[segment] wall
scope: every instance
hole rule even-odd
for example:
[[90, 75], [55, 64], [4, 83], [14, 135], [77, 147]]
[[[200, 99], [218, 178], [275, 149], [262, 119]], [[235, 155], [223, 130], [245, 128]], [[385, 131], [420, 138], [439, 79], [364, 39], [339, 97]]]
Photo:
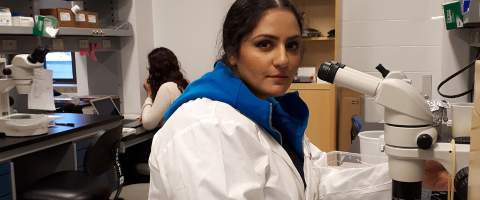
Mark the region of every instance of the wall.
[[143, 83], [148, 73], [145, 68], [147, 64], [146, 54], [153, 49], [153, 29], [152, 8], [152, 1], [118, 0], [118, 11], [119, 21], [129, 21], [131, 24], [134, 31], [134, 37], [129, 37], [121, 38], [121, 43], [122, 47], [119, 58], [122, 68], [123, 97], [121, 110], [125, 113], [130, 114], [134, 113], [140, 114], [141, 110], [141, 105], [146, 97], [146, 93], [143, 88]]
[[77, 93], [74, 95], [77, 96], [89, 95], [89, 90], [87, 62], [87, 57], [85, 56], [80, 56], [80, 52], [75, 52], [76, 71], [77, 81]]
[[223, 20], [229, 8], [235, 0], [205, 0], [201, 1], [189, 0], [153, 0], [152, 6], [153, 11], [154, 43], [155, 47], [165, 47], [170, 49], [176, 54], [187, 77], [191, 82], [199, 78], [204, 74], [212, 70], [218, 51], [217, 44], [220, 33]]
[[[442, 3], [451, 1], [449, 0], [360, 0], [341, 0], [341, 14], [339, 22], [341, 33], [341, 51], [338, 59], [352, 68], [377, 76], [381, 76], [374, 68], [380, 63], [389, 70], [401, 70], [413, 81], [412, 85], [421, 91], [422, 74], [432, 74], [432, 99], [441, 99], [436, 89], [440, 82], [455, 72], [461, 69], [468, 64], [471, 58], [471, 49], [468, 44], [468, 30], [460, 30], [446, 31], [443, 19], [432, 20], [431, 17], [443, 16]], [[442, 88], [442, 93], [457, 94], [467, 90], [468, 74], [464, 74], [450, 82]], [[468, 101], [468, 96], [450, 100], [454, 102], [459, 101]]]

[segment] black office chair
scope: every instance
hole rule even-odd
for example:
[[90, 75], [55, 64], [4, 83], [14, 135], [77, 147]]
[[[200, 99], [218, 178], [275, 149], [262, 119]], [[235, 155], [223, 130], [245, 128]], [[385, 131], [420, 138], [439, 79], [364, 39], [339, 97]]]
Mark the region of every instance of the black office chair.
[[123, 181], [123, 176], [118, 159], [119, 143], [122, 136], [122, 124], [118, 124], [114, 128], [101, 131], [95, 135], [86, 151], [84, 161], [84, 171], [63, 171], [52, 174], [41, 179], [26, 189], [20, 194], [18, 199], [23, 200], [73, 200], [108, 200], [111, 195], [112, 191], [110, 183], [106, 177], [101, 175], [110, 169], [114, 166], [118, 178], [118, 188], [114, 199], [117, 199], [122, 189]]

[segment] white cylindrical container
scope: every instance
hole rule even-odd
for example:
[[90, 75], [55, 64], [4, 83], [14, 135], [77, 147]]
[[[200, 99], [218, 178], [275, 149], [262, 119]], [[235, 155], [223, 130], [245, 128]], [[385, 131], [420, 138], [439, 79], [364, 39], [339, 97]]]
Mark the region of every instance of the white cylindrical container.
[[[375, 131], [367, 131], [361, 132], [358, 134], [360, 141], [360, 154], [376, 156], [380, 156], [380, 148], [379, 137], [384, 134], [383, 130], [379, 130]], [[375, 158], [366, 157], [362, 157], [362, 163], [373, 163], [375, 160]]]
[[452, 137], [468, 136], [471, 129], [472, 113], [473, 107], [473, 103], [462, 102], [460, 103], [453, 103], [451, 107], [452, 111]]
[[376, 130], [378, 131], [368, 131], [360, 132], [358, 135], [360, 139], [360, 154], [364, 154], [368, 155], [379, 156], [380, 149], [379, 146], [379, 137], [384, 134], [384, 130], [380, 131]]

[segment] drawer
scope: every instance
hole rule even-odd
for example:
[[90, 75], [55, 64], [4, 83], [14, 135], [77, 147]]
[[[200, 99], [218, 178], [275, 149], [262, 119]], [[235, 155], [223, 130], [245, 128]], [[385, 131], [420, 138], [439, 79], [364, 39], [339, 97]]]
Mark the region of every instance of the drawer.
[[0, 177], [0, 196], [5, 196], [3, 195], [11, 194], [12, 192], [11, 178], [11, 174], [9, 173], [1, 176]]
[[13, 198], [12, 194], [7, 195], [2, 197], [0, 197], [0, 200], [13, 200]]
[[85, 166], [84, 165], [84, 161], [86, 150], [87, 149], [82, 149], [84, 150], [80, 150], [76, 152], [77, 162], [77, 168]]
[[76, 148], [77, 152], [79, 150], [86, 149], [89, 145], [91, 141], [94, 138], [86, 138], [88, 139], [81, 140], [77, 142], [76, 143]]
[[8, 162], [4, 163], [1, 163], [0, 166], [0, 175], [4, 175], [5, 174], [10, 173], [10, 163]]

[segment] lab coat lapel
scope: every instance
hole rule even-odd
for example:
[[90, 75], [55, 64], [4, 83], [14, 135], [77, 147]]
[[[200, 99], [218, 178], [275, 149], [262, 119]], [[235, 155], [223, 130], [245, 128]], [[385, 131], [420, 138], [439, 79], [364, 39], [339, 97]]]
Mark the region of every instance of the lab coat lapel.
[[291, 171], [295, 174], [296, 180], [297, 190], [303, 199], [305, 199], [305, 192], [302, 190], [305, 188], [303, 184], [303, 181], [300, 175], [294, 165], [291, 159], [287, 153], [279, 143], [269, 134], [265, 134], [265, 138], [269, 144], [270, 147], [272, 151], [281, 157], [288, 165]]

